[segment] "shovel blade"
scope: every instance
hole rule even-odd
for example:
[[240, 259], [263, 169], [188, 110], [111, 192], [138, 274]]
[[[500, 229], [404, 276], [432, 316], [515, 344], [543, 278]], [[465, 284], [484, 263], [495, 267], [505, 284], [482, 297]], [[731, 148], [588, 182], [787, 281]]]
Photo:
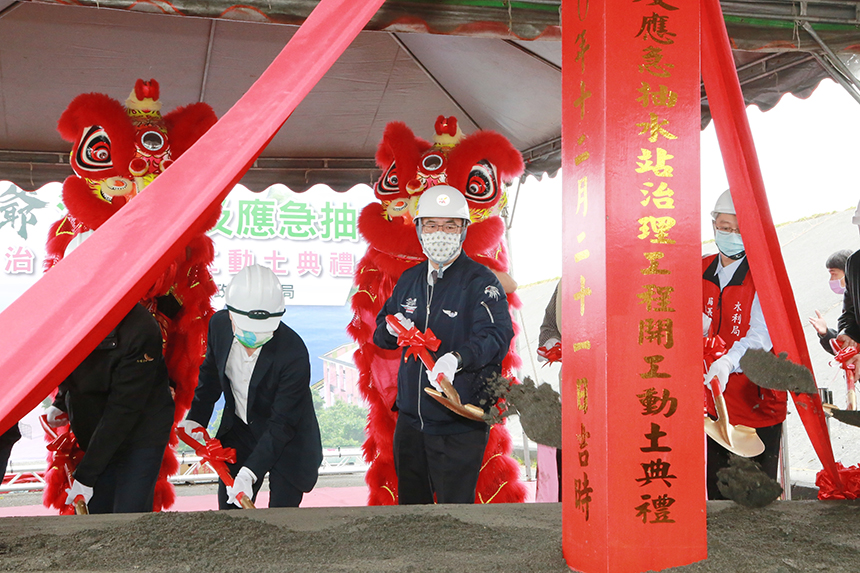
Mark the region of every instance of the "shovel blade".
[[758, 456], [764, 452], [765, 446], [757, 434], [754, 428], [741, 425], [728, 425], [727, 435], [724, 435], [725, 428], [718, 422], [705, 417], [704, 422], [706, 434], [729, 451], [739, 456], [747, 458]]

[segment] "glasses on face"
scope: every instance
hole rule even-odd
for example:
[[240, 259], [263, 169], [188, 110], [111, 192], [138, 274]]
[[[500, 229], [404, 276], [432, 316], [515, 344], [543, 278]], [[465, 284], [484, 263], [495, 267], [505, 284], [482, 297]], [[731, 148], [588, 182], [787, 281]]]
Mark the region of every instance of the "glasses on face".
[[458, 233], [462, 228], [462, 226], [452, 222], [441, 224], [430, 221], [422, 224], [422, 233], [432, 233], [441, 230], [447, 233]]
[[738, 228], [734, 228], [727, 225], [718, 225], [720, 226], [715, 225], [715, 229], [719, 231], [731, 234], [740, 234], [740, 230]]

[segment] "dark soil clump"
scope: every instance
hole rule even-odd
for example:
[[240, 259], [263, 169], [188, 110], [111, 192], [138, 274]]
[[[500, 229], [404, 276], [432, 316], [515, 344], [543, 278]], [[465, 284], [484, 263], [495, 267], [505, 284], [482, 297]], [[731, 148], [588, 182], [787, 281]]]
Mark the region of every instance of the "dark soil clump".
[[717, 475], [718, 481], [717, 486], [722, 495], [745, 507], [759, 508], [764, 507], [776, 500], [781, 495], [783, 490], [779, 483], [771, 478], [762, 470], [760, 465], [753, 460], [729, 454], [729, 467], [718, 470]]

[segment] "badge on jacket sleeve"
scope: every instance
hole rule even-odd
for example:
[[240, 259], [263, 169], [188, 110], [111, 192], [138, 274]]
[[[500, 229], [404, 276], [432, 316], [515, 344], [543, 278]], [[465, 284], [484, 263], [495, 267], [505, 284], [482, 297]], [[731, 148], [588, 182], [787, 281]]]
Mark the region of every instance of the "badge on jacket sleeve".
[[485, 288], [484, 293], [494, 300], [498, 300], [500, 296], [500, 293], [497, 287], [490, 285]]

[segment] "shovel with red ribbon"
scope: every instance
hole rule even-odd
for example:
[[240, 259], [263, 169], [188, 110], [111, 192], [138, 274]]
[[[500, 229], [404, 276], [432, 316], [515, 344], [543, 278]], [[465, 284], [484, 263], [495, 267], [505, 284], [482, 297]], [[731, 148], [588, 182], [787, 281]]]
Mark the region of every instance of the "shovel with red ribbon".
[[[50, 451], [54, 452], [53, 459], [53, 465], [62, 471], [64, 482], [60, 488], [63, 492], [72, 487], [74, 481], [73, 472], [85, 454], [78, 445], [74, 435], [69, 428], [61, 433], [48, 424], [48, 417], [42, 414], [39, 418], [44, 431], [53, 440], [45, 447]], [[78, 495], [74, 500], [74, 510], [77, 515], [88, 515], [88, 508], [82, 495]]]
[[[438, 350], [441, 342], [428, 327], [427, 332], [421, 332], [414, 325], [407, 330], [394, 315], [386, 315], [386, 321], [398, 334], [398, 346], [407, 347], [404, 359], [414, 356], [423, 363], [426, 368], [431, 371], [435, 365], [435, 360], [429, 352]], [[430, 387], [423, 388], [425, 392], [441, 404], [452, 411], [466, 418], [478, 421], [484, 421], [484, 411], [480, 408], [471, 404], [462, 404], [458, 393], [448, 378], [441, 373], [437, 380], [444, 392], [443, 394]]]
[[855, 368], [853, 364], [848, 364], [847, 361], [858, 353], [857, 347], [849, 346], [841, 349], [835, 338], [830, 340], [831, 346], [835, 353], [835, 359], [841, 366], [845, 375], [847, 386], [847, 405], [846, 409], [852, 411], [857, 410], [857, 401], [855, 389], [856, 377]]
[[[709, 382], [718, 419], [713, 420], [706, 415], [704, 421], [706, 434], [729, 451], [742, 457], [754, 457], [762, 454], [765, 448], [755, 429], [744, 425], [734, 425], [730, 423], [725, 399], [718, 379], [715, 377]], [[704, 344], [704, 369], [706, 375], [713, 362], [724, 355], [726, 351], [726, 345], [720, 336], [705, 337]]]
[[[194, 450], [195, 454], [201, 457], [203, 461], [210, 465], [227, 487], [233, 487], [234, 479], [228, 470], [227, 463], [236, 463], [235, 449], [223, 447], [218, 439], [210, 437], [205, 428], [195, 430], [191, 433], [201, 433], [204, 440], [203, 444], [189, 435], [182, 427], [176, 427], [176, 433], [179, 438]], [[243, 509], [255, 509], [254, 502], [240, 491], [236, 496]]]

